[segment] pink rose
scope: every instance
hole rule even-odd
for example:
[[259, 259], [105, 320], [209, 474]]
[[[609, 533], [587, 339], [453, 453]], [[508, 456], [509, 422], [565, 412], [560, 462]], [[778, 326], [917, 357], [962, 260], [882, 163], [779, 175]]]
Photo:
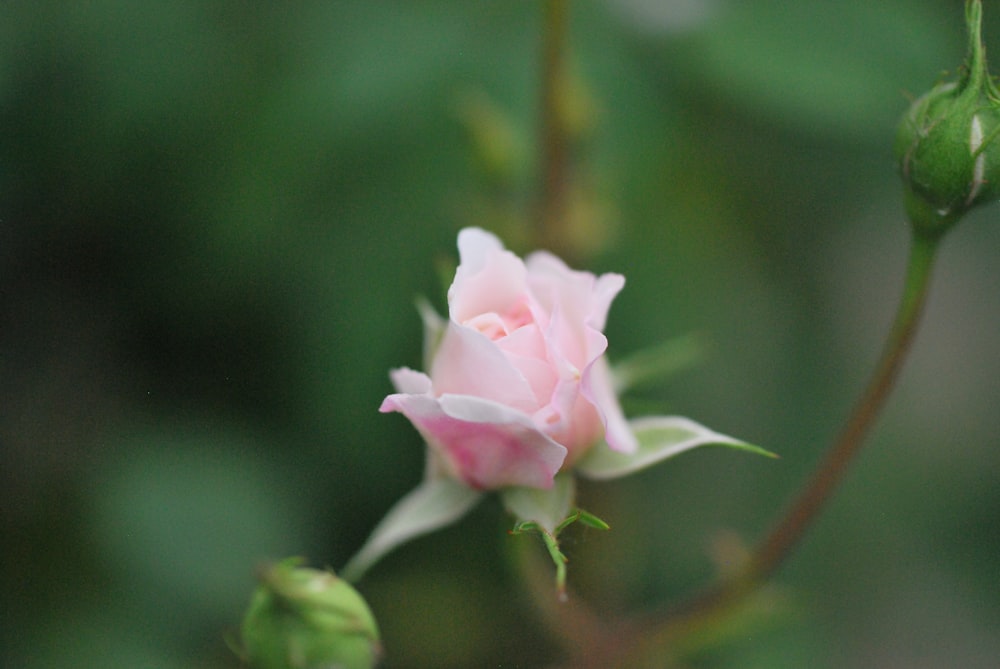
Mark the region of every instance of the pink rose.
[[380, 411], [403, 413], [424, 436], [440, 468], [477, 490], [515, 486], [550, 488], [559, 469], [568, 468], [603, 437], [612, 449], [633, 453], [637, 444], [618, 405], [604, 353], [608, 343], [602, 332], [611, 302], [625, 282], [619, 274], [596, 275], [570, 269], [560, 260], [547, 252], [535, 252], [524, 261], [506, 250], [495, 235], [471, 227], [459, 233], [460, 264], [448, 293], [449, 318], [428, 375], [406, 368], [394, 370], [391, 376], [398, 393], [384, 398]]

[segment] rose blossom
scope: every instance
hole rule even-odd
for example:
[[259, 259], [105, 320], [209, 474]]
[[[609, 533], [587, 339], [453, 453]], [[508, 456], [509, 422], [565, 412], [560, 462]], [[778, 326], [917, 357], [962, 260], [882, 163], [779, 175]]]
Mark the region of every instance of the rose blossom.
[[619, 407], [604, 354], [608, 343], [602, 332], [611, 302], [625, 283], [621, 274], [596, 275], [569, 269], [561, 260], [546, 252], [535, 252], [524, 261], [505, 249], [494, 235], [473, 227], [459, 232], [460, 264], [448, 293], [449, 319], [427, 375], [404, 367], [390, 374], [398, 393], [385, 397], [380, 412], [399, 411], [409, 419], [425, 438], [438, 465], [452, 476], [477, 489], [494, 489], [508, 486], [551, 487], [554, 475], [563, 467], [569, 467], [603, 436], [612, 449], [631, 453], [637, 445]]

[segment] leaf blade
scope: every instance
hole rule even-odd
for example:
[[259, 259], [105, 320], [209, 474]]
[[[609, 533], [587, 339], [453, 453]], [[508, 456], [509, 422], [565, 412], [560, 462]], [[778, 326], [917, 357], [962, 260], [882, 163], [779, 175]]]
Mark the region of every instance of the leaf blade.
[[639, 449], [633, 453], [624, 453], [613, 451], [604, 443], [598, 445], [582, 460], [577, 464], [576, 469], [583, 476], [596, 480], [606, 480], [629, 475], [689, 450], [704, 446], [723, 446], [774, 458], [778, 456], [762, 448], [713, 431], [687, 418], [676, 416], [655, 416], [636, 419], [629, 423], [639, 442]]
[[403, 543], [456, 522], [473, 508], [482, 497], [482, 493], [449, 478], [425, 479], [420, 485], [397, 502], [375, 528], [366, 542], [341, 571], [341, 577], [350, 582], [356, 582], [373, 565], [385, 555]]

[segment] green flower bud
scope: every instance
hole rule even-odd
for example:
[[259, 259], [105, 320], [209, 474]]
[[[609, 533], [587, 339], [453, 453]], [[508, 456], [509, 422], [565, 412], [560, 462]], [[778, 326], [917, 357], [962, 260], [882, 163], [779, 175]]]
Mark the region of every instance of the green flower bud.
[[894, 149], [905, 185], [905, 203], [908, 216], [917, 230], [926, 234], [937, 235], [944, 232], [974, 206], [1000, 195], [1000, 142], [995, 141], [1000, 128], [1000, 94], [987, 70], [981, 35], [982, 6], [980, 0], [969, 0], [966, 4], [966, 21], [969, 34], [969, 46], [967, 60], [958, 81], [939, 84], [914, 102], [904, 116], [898, 129]]
[[261, 583], [255, 592], [242, 625], [242, 636], [245, 658], [253, 669], [370, 669], [375, 666], [381, 653], [378, 630], [372, 613], [364, 600], [347, 582], [330, 572], [301, 567], [301, 559], [292, 558], [263, 569], [260, 578]]

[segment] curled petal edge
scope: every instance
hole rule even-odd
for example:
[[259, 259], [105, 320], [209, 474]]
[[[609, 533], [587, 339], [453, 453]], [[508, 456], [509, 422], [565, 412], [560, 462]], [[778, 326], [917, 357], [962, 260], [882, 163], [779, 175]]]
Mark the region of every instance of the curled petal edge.
[[556, 473], [562, 465], [567, 453], [567, 449], [540, 431], [529, 416], [501, 404], [476, 397], [446, 394], [436, 398], [428, 394], [400, 394], [387, 396], [379, 410], [383, 412], [398, 411], [406, 416], [438, 454], [447, 472], [471, 487], [482, 490], [514, 486], [550, 488]]

